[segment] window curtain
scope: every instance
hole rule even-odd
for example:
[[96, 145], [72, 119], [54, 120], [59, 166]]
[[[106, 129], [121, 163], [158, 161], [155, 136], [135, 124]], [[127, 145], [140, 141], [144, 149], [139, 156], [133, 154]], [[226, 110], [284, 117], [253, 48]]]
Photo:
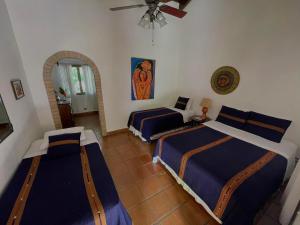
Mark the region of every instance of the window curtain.
[[[97, 100], [95, 83], [94, 76], [93, 72], [90, 66], [86, 65], [81, 66], [80, 71], [82, 82], [83, 91], [86, 94], [82, 95], [78, 95], [76, 87], [75, 88], [76, 83], [72, 81], [72, 77], [77, 76], [77, 70], [72, 70], [72, 64], [60, 64], [54, 66], [53, 72], [53, 76], [55, 89], [59, 94], [59, 87], [63, 88], [67, 95], [67, 98], [71, 98], [71, 103], [72, 109], [74, 113], [79, 113], [93, 111], [98, 111], [98, 107]], [[75, 72], [76, 74], [71, 74]]]
[[59, 91], [60, 88], [62, 88], [65, 92], [67, 96], [67, 97], [71, 97], [72, 92], [69, 79], [69, 69], [70, 65], [58, 64], [60, 65], [55, 65], [55, 67], [53, 69], [53, 75], [54, 83], [54, 87], [58, 94], [60, 94]]
[[96, 96], [96, 89], [95, 84], [94, 75], [90, 67], [91, 66], [85, 65], [83, 67], [82, 65], [83, 73], [83, 78], [85, 85], [86, 89], [86, 93], [89, 95], [93, 95]]
[[86, 65], [83, 65], [82, 67], [83, 77], [82, 81], [85, 87], [85, 97], [84, 101], [85, 103], [85, 107], [90, 111], [98, 111], [98, 107], [97, 100], [95, 83], [94, 76], [93, 72], [90, 66]]

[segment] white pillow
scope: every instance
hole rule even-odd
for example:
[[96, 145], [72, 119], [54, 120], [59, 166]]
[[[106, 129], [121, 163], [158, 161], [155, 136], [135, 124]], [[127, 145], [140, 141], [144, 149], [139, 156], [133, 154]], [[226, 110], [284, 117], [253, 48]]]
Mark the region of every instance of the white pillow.
[[190, 110], [192, 106], [192, 100], [190, 97], [189, 100], [186, 106], [186, 110]]
[[80, 141], [84, 141], [86, 139], [84, 131], [84, 127], [73, 127], [71, 128], [61, 129], [45, 132], [43, 142], [40, 147], [41, 150], [46, 149], [48, 148], [49, 140], [49, 136], [53, 136], [58, 135], [72, 133], [81, 133], [80, 137]]

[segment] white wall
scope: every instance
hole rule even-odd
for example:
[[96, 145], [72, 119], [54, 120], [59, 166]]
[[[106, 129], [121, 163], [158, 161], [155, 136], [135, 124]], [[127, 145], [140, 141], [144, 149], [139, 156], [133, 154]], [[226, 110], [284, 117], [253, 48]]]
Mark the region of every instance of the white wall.
[[[41, 124], [44, 130], [53, 129], [53, 123], [43, 82], [42, 73], [43, 64], [50, 55], [61, 50], [71, 50], [81, 52], [96, 62], [101, 74], [106, 118], [108, 131], [125, 127], [130, 110], [171, 104], [175, 101], [177, 93], [193, 97], [195, 101], [194, 108], [199, 109], [197, 103], [205, 96], [213, 99], [215, 105], [209, 112], [212, 117], [216, 116], [219, 109], [222, 104], [244, 109], [254, 110], [259, 112], [293, 120], [294, 122], [286, 135], [300, 145], [298, 136], [300, 124], [300, 111], [298, 86], [300, 82], [300, 51], [298, 22], [300, 18], [298, 11], [300, 2], [296, 0], [273, 0], [271, 5], [269, 0], [194, 0], [186, 9], [189, 13], [182, 21], [168, 17], [169, 25], [155, 33], [156, 45], [152, 46], [150, 32], [137, 26], [138, 21], [146, 9], [135, 9], [119, 12], [110, 12], [108, 7], [129, 3], [135, 1], [89, 0], [44, 0], [36, 1], [6, 0], [30, 87]], [[155, 96], [155, 100], [131, 102], [130, 97], [130, 60], [132, 56], [157, 59]], [[217, 95], [211, 90], [210, 83], [211, 75], [219, 66], [230, 65], [235, 67], [241, 72], [241, 84], [235, 92], [226, 96]]]
[[[156, 107], [174, 105], [176, 101], [177, 88], [178, 84], [178, 50], [179, 36], [177, 24], [178, 20], [169, 16], [166, 16], [169, 24], [161, 29], [157, 28], [154, 33], [154, 46], [152, 43], [152, 34], [151, 30], [146, 30], [136, 25], [141, 17], [145, 12], [145, 8], [137, 9], [124, 11], [114, 12], [114, 21], [113, 25], [114, 33], [114, 47], [115, 49], [113, 57], [113, 73], [114, 75], [112, 87], [114, 90], [114, 98], [118, 106], [111, 110], [116, 124], [121, 124], [125, 127], [124, 121], [126, 124], [131, 111], [138, 109], [142, 109]], [[155, 98], [152, 100], [136, 101], [131, 101], [131, 96], [130, 63], [131, 57], [136, 57], [147, 58], [156, 60], [155, 91]], [[118, 128], [115, 124], [113, 128]]]
[[[300, 0], [289, 0], [285, 1], [279, 0], [255, 0], [251, 1], [243, 0], [199, 0], [191, 2], [187, 9], [189, 13], [180, 25], [181, 29], [179, 80], [179, 93], [192, 96], [196, 101], [194, 108], [200, 111], [198, 104], [202, 97], [210, 97], [215, 104], [209, 113], [212, 117], [216, 116], [222, 104], [248, 110], [247, 109], [283, 118], [292, 119], [293, 123], [286, 135], [300, 146], [300, 103], [299, 87], [300, 83], [300, 31], [299, 27], [300, 15], [299, 11], [300, 5]], [[216, 69], [225, 65], [233, 66], [240, 72], [241, 80], [239, 87], [235, 92], [226, 96], [217, 95], [211, 88], [210, 83], [211, 76]]]
[[[109, 11], [112, 1], [115, 5], [126, 4], [133, 1], [89, 0], [42, 0], [38, 1], [32, 0], [6, 0], [23, 61], [29, 84], [41, 124], [44, 130], [53, 129], [53, 123], [42, 76], [43, 65], [46, 59], [55, 52], [62, 50], [71, 50], [80, 52], [91, 58], [96, 64], [101, 73], [106, 119], [108, 131], [124, 128], [131, 110], [152, 105], [170, 104], [173, 99], [172, 95], [177, 86], [177, 56], [178, 36], [176, 26], [171, 24], [159, 32], [157, 39], [157, 45], [152, 48], [150, 34], [137, 26], [138, 21], [146, 9], [140, 9], [114, 13]], [[136, 56], [157, 59], [156, 87], [155, 100], [143, 102], [130, 102], [130, 56]]]
[[[17, 44], [13, 32], [4, 0], [0, 0], [0, 72], [0, 93], [3, 99], [7, 111], [14, 128], [14, 132], [3, 141], [0, 145], [0, 193], [15, 170], [30, 143], [40, 135], [40, 128], [32, 100], [30, 91], [27, 84], [22, 63], [17, 46]], [[25, 95], [22, 99], [16, 101], [11, 87], [10, 80], [13, 79], [21, 79]]]

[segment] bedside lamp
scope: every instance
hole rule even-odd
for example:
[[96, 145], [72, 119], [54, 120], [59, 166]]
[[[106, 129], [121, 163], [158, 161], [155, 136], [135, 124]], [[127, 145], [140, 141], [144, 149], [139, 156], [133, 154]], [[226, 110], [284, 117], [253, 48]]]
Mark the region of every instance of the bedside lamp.
[[211, 100], [207, 98], [203, 98], [200, 104], [200, 105], [202, 108], [203, 115], [202, 113], [201, 118], [203, 120], [205, 120], [207, 117], [208, 108], [212, 107], [211, 106]]

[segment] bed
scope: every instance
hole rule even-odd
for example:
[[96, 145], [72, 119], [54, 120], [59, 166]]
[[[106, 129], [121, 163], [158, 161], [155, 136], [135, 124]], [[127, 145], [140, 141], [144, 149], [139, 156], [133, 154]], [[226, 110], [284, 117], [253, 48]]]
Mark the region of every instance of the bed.
[[279, 143], [272, 142], [258, 136], [216, 121], [209, 121], [203, 125], [175, 132], [161, 137], [157, 144], [154, 154], [153, 161], [155, 164], [159, 161], [166, 167], [175, 178], [180, 185], [200, 203], [215, 220], [226, 225], [248, 225], [252, 224], [256, 214], [264, 204], [290, 175], [295, 165], [295, 158], [297, 150], [296, 145], [284, 139]]
[[185, 123], [189, 122], [191, 118], [194, 114], [194, 110], [183, 110], [173, 107], [164, 107], [158, 108], [138, 111], [132, 112], [129, 118], [128, 122], [128, 126], [129, 130], [139, 137], [144, 141], [150, 142], [157, 139], [163, 135], [167, 133], [182, 129], [185, 125]]
[[[112, 179], [103, 157], [97, 140], [92, 131], [85, 131], [86, 139], [82, 144], [80, 152], [57, 157], [54, 157], [45, 151], [38, 148], [42, 140], [36, 141], [25, 156], [8, 186], [1, 197], [0, 202], [0, 224], [15, 225], [19, 224], [26, 225], [58, 225], [62, 224], [66, 225], [70, 224], [121, 225], [132, 225], [131, 220], [127, 212], [120, 201]], [[56, 145], [51, 145], [51, 148], [60, 148], [58, 152], [69, 150], [71, 143], [63, 142]]]

